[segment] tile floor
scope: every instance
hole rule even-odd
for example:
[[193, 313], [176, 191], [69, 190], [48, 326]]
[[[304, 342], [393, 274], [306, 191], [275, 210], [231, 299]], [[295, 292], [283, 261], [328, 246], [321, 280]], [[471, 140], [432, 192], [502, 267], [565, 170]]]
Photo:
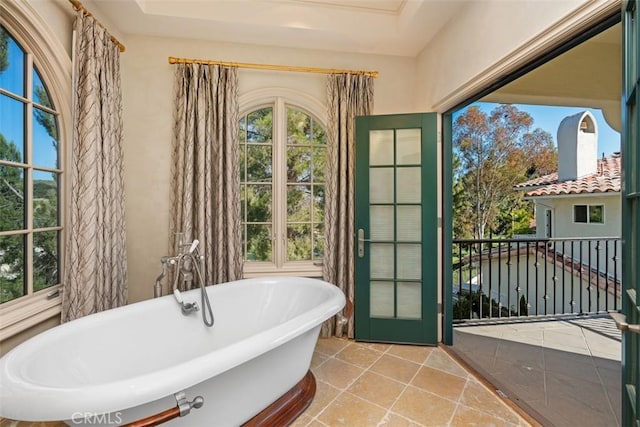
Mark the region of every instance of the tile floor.
[[454, 351], [471, 366], [543, 425], [596, 427], [620, 425], [621, 399], [621, 337], [612, 319], [606, 316], [577, 317], [559, 320], [461, 327], [454, 328]]
[[[440, 348], [432, 347], [362, 343], [340, 338], [319, 339], [314, 354], [311, 367], [316, 379], [317, 387], [315, 398], [307, 410], [292, 424], [296, 427], [340, 426], [359, 427], [379, 426], [400, 427], [439, 426], [527, 426], [531, 425], [496, 395]], [[2, 420], [0, 427], [59, 427], [61, 423], [18, 423]]]
[[310, 407], [294, 422], [293, 426], [390, 426], [395, 427], [412, 426], [526, 426], [531, 425], [440, 348], [403, 345], [360, 343], [344, 338], [319, 339], [310, 368], [316, 377], [317, 387], [316, 396]]

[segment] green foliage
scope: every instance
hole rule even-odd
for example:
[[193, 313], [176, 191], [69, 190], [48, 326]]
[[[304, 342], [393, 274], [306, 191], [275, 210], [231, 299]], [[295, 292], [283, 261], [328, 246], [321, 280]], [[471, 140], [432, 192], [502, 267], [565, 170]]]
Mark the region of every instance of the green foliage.
[[[311, 260], [322, 256], [324, 209], [324, 181], [326, 165], [326, 138], [324, 130], [305, 112], [292, 108], [287, 108], [286, 167], [284, 178], [286, 182], [286, 215], [287, 261]], [[247, 260], [266, 261], [273, 261], [272, 229], [274, 216], [273, 209], [273, 185], [283, 185], [274, 181], [273, 108], [264, 108], [255, 111], [240, 120], [240, 139], [241, 143], [240, 162], [240, 179], [243, 184], [242, 194], [243, 218], [247, 218], [243, 239], [246, 244], [246, 256]]]
[[[0, 304], [25, 295], [26, 291], [25, 250], [25, 234], [0, 236]], [[22, 168], [0, 164], [0, 230], [4, 231], [21, 230], [25, 228], [24, 219], [24, 172]], [[58, 231], [47, 231], [33, 233], [33, 290], [37, 291], [59, 283], [58, 258]], [[33, 206], [34, 212], [34, 228], [58, 225], [57, 203], [58, 191], [56, 173], [51, 180], [34, 180]], [[21, 157], [15, 143], [7, 141], [4, 135], [0, 134], [0, 158], [11, 161], [19, 162]]]
[[0, 72], [4, 71], [9, 67], [8, 46], [9, 36], [4, 27], [0, 26]]
[[510, 235], [516, 233], [516, 222], [514, 215], [518, 215], [517, 230], [526, 230], [525, 226], [534, 215], [530, 202], [524, 201], [522, 192], [514, 191], [513, 187], [518, 183], [557, 170], [557, 152], [553, 143], [553, 138], [549, 133], [538, 128], [532, 130], [533, 117], [511, 105], [502, 104], [496, 107], [487, 115], [476, 106], [471, 106], [455, 120], [453, 137], [454, 153], [454, 185], [453, 189], [454, 231], [456, 238], [486, 238], [487, 234]]
[[[505, 307], [500, 307], [497, 301], [489, 298], [483, 293], [479, 291], [465, 292], [461, 295], [458, 295], [458, 298], [453, 305], [453, 320], [488, 318], [491, 310], [491, 317], [508, 317], [510, 313], [509, 309]], [[518, 314], [511, 312], [511, 316]]]

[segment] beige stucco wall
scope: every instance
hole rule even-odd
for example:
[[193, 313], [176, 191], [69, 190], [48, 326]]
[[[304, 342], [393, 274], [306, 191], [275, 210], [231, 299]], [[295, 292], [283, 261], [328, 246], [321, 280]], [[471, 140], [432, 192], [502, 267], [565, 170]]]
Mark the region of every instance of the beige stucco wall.
[[[419, 83], [416, 91], [418, 108], [428, 111], [448, 100], [446, 109], [464, 100], [473, 93], [460, 96], [462, 89], [466, 89], [467, 84], [481, 77], [489, 69], [495, 68], [521, 48], [528, 45], [588, 1], [584, 0], [551, 0], [529, 1], [484, 0], [471, 2], [440, 31], [434, 39], [426, 46], [418, 57], [418, 67]], [[591, 3], [602, 2], [598, 0]]]
[[[127, 41], [127, 53], [122, 56], [122, 70], [125, 144], [125, 181], [127, 224], [129, 283], [129, 301], [134, 302], [152, 297], [153, 282], [159, 271], [159, 259], [168, 253], [169, 196], [174, 78], [175, 67], [168, 63], [168, 56], [256, 63], [267, 63], [353, 69], [376, 70], [381, 74], [375, 81], [375, 114], [414, 112], [415, 61], [409, 58], [348, 54], [214, 42], [148, 37], [129, 37]], [[279, 72], [239, 69], [239, 96], [261, 89], [281, 88], [299, 91], [324, 104], [326, 76], [321, 74]]]

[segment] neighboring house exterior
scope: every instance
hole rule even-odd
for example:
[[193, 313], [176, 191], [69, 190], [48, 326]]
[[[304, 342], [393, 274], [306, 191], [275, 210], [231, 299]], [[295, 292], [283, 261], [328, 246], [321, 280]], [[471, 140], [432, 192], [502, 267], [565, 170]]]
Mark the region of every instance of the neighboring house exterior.
[[621, 180], [621, 159], [619, 154], [604, 158], [598, 159], [597, 150], [598, 133], [595, 119], [588, 111], [564, 118], [558, 129], [558, 172], [518, 184], [515, 188], [526, 192], [525, 197], [535, 203], [536, 236], [560, 238], [577, 237], [619, 237], [621, 232], [620, 184]]
[[[549, 241], [537, 242], [523, 240], [496, 250], [475, 259], [470, 274], [473, 289], [478, 290], [478, 282], [482, 283], [482, 293], [490, 297], [501, 307], [508, 308], [512, 315], [534, 315], [595, 312], [620, 309], [621, 293], [621, 193], [621, 159], [618, 153], [610, 157], [598, 159], [597, 152], [598, 137], [596, 119], [586, 111], [564, 118], [558, 129], [558, 172], [518, 184], [515, 189], [525, 191], [525, 198], [534, 201], [535, 207], [536, 235], [528, 236], [537, 239], [553, 239]], [[520, 304], [523, 295], [526, 301], [526, 308]]]

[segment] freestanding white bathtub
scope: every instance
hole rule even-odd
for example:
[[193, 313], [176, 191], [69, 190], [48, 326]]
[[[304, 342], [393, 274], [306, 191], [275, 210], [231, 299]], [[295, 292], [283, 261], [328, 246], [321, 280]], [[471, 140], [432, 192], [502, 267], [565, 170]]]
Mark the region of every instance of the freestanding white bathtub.
[[[134, 421], [176, 406], [174, 394], [184, 390], [189, 401], [198, 395], [204, 397], [204, 406], [165, 424], [180, 426], [238, 426], [253, 417], [297, 384], [307, 373], [322, 322], [338, 312], [345, 304], [344, 294], [336, 286], [319, 280], [296, 277], [279, 277], [241, 280], [207, 287], [215, 318], [215, 325], [210, 329], [203, 324], [200, 311], [184, 316], [172, 295], [142, 302], [88, 316], [54, 328], [25, 342], [0, 359], [0, 417], [27, 421], [64, 420], [70, 425], [115, 425]], [[201, 301], [198, 289], [182, 293], [185, 302]]]

